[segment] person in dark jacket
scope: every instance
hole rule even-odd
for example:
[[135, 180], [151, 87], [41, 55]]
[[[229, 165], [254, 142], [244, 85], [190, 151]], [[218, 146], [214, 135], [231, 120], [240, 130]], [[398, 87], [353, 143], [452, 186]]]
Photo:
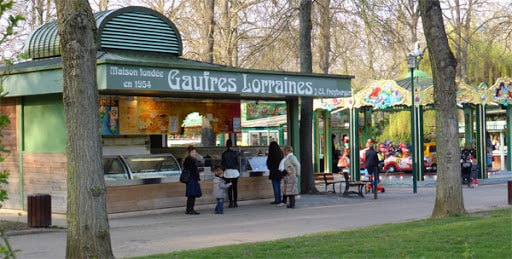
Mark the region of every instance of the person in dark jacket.
[[186, 210], [186, 214], [195, 215], [201, 214], [194, 210], [195, 200], [197, 197], [201, 197], [202, 193], [201, 188], [199, 183], [200, 179], [198, 168], [198, 161], [195, 156], [196, 156], [196, 148], [190, 145], [187, 149], [189, 155], [185, 159], [183, 163], [183, 168], [190, 172], [190, 178], [186, 185], [186, 193], [187, 201]]
[[226, 140], [226, 150], [222, 154], [221, 164], [224, 169], [224, 176], [226, 180], [226, 183], [231, 183], [231, 185], [228, 189], [229, 208], [238, 207], [237, 202], [238, 192], [237, 187], [238, 179], [240, 175], [238, 168], [239, 168], [239, 164], [238, 153], [232, 149], [233, 144], [231, 139]]
[[280, 204], [282, 199], [281, 196], [281, 181], [283, 177], [283, 173], [278, 169], [280, 161], [284, 158], [283, 152], [277, 142], [272, 141], [269, 146], [268, 155], [266, 163], [267, 167], [269, 170], [269, 179], [271, 180], [273, 188], [275, 201], [270, 204]]
[[375, 150], [374, 147], [374, 143], [369, 143], [368, 145], [368, 149], [365, 153], [366, 167], [367, 170], [369, 175], [373, 175], [374, 176], [373, 181], [373, 186], [376, 187], [379, 178], [378, 175], [378, 169], [379, 159], [378, 154]]

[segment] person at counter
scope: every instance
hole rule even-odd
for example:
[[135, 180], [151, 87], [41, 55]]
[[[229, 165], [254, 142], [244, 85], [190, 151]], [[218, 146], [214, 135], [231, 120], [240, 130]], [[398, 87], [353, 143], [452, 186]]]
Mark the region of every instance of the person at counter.
[[238, 180], [240, 173], [238, 169], [239, 165], [238, 153], [232, 149], [233, 144], [231, 139], [226, 140], [226, 150], [222, 154], [221, 164], [224, 170], [224, 177], [227, 183], [231, 183], [231, 185], [228, 189], [229, 208], [234, 208], [238, 207], [237, 203], [238, 193], [237, 186]]
[[266, 162], [267, 167], [269, 170], [269, 178], [272, 183], [275, 201], [270, 204], [280, 204], [282, 200], [281, 195], [281, 181], [283, 177], [283, 173], [279, 169], [279, 164], [283, 157], [283, 153], [277, 142], [273, 141], [269, 144], [268, 155]]
[[194, 210], [195, 202], [196, 198], [202, 196], [201, 188], [199, 183], [200, 179], [198, 168], [198, 161], [196, 157], [196, 148], [192, 146], [187, 147], [188, 155], [185, 159], [183, 163], [183, 167], [190, 172], [190, 178], [186, 185], [186, 193], [187, 201], [186, 210], [186, 214], [192, 215], [196, 215], [201, 214]]

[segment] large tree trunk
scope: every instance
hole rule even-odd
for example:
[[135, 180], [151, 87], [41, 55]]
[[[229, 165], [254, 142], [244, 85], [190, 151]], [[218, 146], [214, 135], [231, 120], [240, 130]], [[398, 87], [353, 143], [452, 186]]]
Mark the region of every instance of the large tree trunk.
[[205, 62], [214, 63], [214, 57], [213, 53], [214, 49], [214, 27], [215, 23], [214, 18], [214, 0], [207, 0], [203, 2], [204, 7], [203, 12], [204, 12], [204, 16], [202, 20], [203, 26], [201, 30], [202, 35], [201, 36], [201, 40], [203, 41], [202, 48], [201, 59]]
[[438, 166], [436, 198], [432, 217], [435, 218], [445, 217], [449, 215], [466, 213], [464, 206], [461, 183], [460, 150], [458, 144], [458, 124], [457, 115], [455, 78], [456, 72], [456, 61], [453, 54], [450, 50], [444, 26], [442, 13], [439, 1], [429, 0], [420, 0], [420, 8], [433, 74], [433, 82], [435, 87], [434, 94], [434, 106], [436, 111], [436, 133]]
[[[314, 177], [312, 159], [312, 118], [313, 102], [312, 97], [301, 97], [300, 137], [301, 181], [301, 192], [306, 193], [317, 192], [314, 182]], [[300, 12], [299, 16], [300, 32], [299, 38], [300, 52], [300, 60], [301, 72], [310, 73], [312, 72], [311, 30], [312, 32], [311, 13], [311, 8], [312, 4], [311, 0], [301, 0], [300, 5]]]
[[96, 54], [95, 43], [96, 23], [89, 4], [87, 0], [57, 0], [58, 28], [62, 52], [63, 88], [63, 100], [66, 120], [67, 181], [68, 198], [67, 203], [67, 235], [66, 258], [113, 258], [106, 206], [106, 191], [102, 167], [102, 154], [99, 118], [99, 101], [96, 77]]
[[319, 50], [318, 48], [319, 56], [319, 66], [322, 73], [328, 74], [330, 65], [330, 39], [331, 41], [330, 33], [331, 27], [330, 4], [330, 0], [318, 0], [318, 5], [320, 20], [320, 31]]

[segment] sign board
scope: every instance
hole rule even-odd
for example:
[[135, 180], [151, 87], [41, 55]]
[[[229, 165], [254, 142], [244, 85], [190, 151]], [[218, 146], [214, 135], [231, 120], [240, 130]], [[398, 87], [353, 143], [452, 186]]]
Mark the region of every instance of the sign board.
[[331, 77], [309, 76], [290, 74], [239, 72], [195, 69], [150, 67], [123, 65], [114, 65], [108, 64], [104, 70], [106, 81], [105, 86], [107, 90], [163, 91], [170, 92], [221, 94], [232, 94], [261, 96], [306, 96], [318, 98], [323, 97], [346, 97], [351, 96], [350, 84], [345, 83], [346, 79], [340, 79]]
[[269, 170], [266, 165], [267, 156], [258, 156], [254, 157], [248, 158], [248, 161], [253, 172], [257, 171], [260, 172], [269, 172]]

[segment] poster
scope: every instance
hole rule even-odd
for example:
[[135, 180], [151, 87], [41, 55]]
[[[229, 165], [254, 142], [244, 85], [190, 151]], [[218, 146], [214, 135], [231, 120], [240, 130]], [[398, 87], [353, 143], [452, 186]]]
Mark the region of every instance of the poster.
[[99, 99], [100, 115], [100, 123], [101, 131], [102, 135], [108, 135], [110, 136], [119, 135], [119, 111], [118, 100], [108, 98], [108, 99]]

